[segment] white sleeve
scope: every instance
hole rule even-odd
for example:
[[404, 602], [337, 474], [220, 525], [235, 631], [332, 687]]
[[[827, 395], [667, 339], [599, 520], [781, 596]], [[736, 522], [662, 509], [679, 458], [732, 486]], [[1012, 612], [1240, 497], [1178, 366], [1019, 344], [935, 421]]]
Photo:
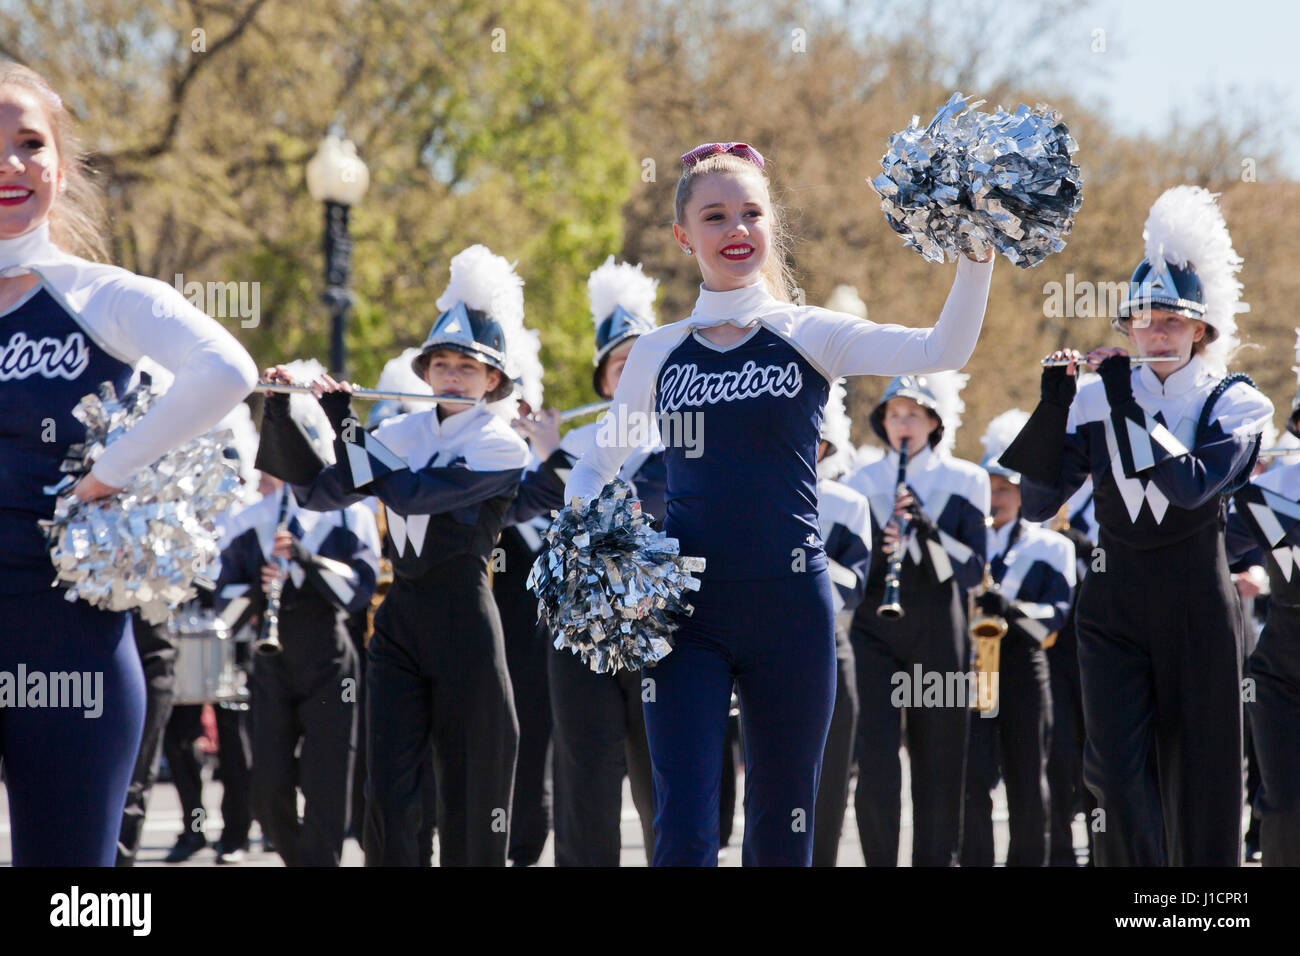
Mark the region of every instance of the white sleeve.
[[586, 500], [596, 496], [616, 475], [637, 444], [633, 439], [653, 422], [655, 382], [664, 360], [686, 330], [679, 331], [676, 338], [664, 328], [637, 338], [629, 353], [610, 407], [598, 422], [594, 439], [570, 473], [563, 493], [566, 506], [576, 497]]
[[936, 325], [931, 328], [910, 328], [894, 324], [882, 325], [841, 313], [816, 308], [795, 327], [799, 343], [832, 381], [841, 376], [870, 374], [893, 375], [929, 372], [962, 368], [973, 353], [983, 321], [993, 268], [992, 261], [979, 264], [960, 255], [953, 285]]
[[249, 354], [225, 328], [189, 303], [175, 288], [159, 280], [123, 273], [121, 277], [97, 290], [81, 314], [97, 338], [130, 363], [146, 355], [175, 375], [175, 382], [138, 423], [105, 449], [91, 470], [95, 477], [110, 487], [124, 487], [136, 471], [147, 466], [169, 450], [217, 424], [257, 384], [258, 370]]

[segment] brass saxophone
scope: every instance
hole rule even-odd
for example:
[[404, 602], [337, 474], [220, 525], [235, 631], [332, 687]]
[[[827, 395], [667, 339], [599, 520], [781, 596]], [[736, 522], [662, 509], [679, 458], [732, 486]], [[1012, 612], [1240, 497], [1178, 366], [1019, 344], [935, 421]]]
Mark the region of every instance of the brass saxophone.
[[996, 709], [998, 698], [998, 677], [1000, 669], [1000, 645], [1008, 630], [1008, 623], [1004, 617], [986, 614], [977, 607], [976, 601], [982, 594], [1000, 589], [986, 564], [982, 583], [968, 593], [968, 626], [977, 692], [970, 706], [983, 712]]

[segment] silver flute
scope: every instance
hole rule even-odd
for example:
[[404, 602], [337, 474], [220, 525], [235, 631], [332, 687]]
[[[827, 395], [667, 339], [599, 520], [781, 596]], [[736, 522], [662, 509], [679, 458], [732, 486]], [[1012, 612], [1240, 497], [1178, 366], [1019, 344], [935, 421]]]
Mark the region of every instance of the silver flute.
[[1258, 453], [1258, 458], [1262, 459], [1300, 454], [1300, 447], [1278, 447], [1274, 448], [1263, 449]]
[[[1129, 356], [1129, 364], [1145, 364], [1159, 362], [1169, 362], [1182, 360], [1177, 356]], [[1069, 365], [1072, 361], [1080, 366], [1086, 364], [1086, 356], [1082, 356], [1078, 359], [1073, 360], [1065, 359], [1054, 360], [1048, 359], [1043, 359], [1040, 364], [1044, 367], [1064, 367]]]
[[[479, 404], [481, 400], [462, 396], [396, 392], [390, 391], [358, 388], [351, 391], [351, 397], [363, 400], [386, 401], [436, 402], [469, 406]], [[313, 394], [312, 387], [303, 385], [288, 385], [265, 382], [258, 382], [257, 390], [285, 394]]]
[[608, 409], [613, 402], [609, 400], [605, 400], [576, 407], [565, 411], [560, 414], [560, 421], [565, 422], [590, 415], [602, 413]]

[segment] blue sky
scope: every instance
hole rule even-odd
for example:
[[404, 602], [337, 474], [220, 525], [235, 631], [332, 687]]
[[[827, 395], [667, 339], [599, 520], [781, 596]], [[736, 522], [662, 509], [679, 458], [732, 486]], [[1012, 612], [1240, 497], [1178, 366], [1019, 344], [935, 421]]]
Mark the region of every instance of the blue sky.
[[1300, 17], [1300, 2], [1279, 0], [1096, 0], [1076, 21], [1087, 31], [1105, 29], [1107, 52], [1095, 55], [1100, 68], [1070, 70], [1080, 89], [1095, 95], [1103, 109], [1123, 132], [1163, 131], [1176, 111], [1190, 121], [1203, 119], [1210, 107], [1205, 103], [1207, 91], [1236, 92], [1229, 100], [1277, 116], [1276, 139], [1284, 147], [1283, 162], [1292, 180], [1300, 180]]

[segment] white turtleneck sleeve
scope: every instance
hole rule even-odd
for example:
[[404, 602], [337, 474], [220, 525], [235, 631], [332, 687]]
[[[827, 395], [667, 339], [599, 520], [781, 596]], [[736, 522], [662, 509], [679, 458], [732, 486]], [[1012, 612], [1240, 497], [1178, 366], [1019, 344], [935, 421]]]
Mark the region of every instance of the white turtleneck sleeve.
[[[0, 276], [35, 274], [43, 287], [95, 344], [120, 361], [132, 366], [146, 356], [175, 374], [175, 382], [140, 421], [103, 451], [91, 471], [103, 484], [122, 488], [137, 470], [146, 467], [171, 448], [210, 428], [251, 391], [257, 380], [257, 368], [249, 354], [225, 328], [189, 302], [174, 286], [110, 265], [88, 261], [65, 253], [51, 242], [47, 223], [18, 238], [0, 241]], [[94, 391], [99, 382], [85, 382], [85, 393]]]
[[107, 447], [91, 469], [95, 477], [111, 487], [123, 487], [135, 472], [151, 464], [172, 448], [216, 425], [256, 385], [258, 373], [255, 363], [230, 332], [185, 299], [174, 287], [155, 279], [116, 269], [115, 281], [97, 290], [87, 301], [78, 318], [104, 345], [134, 363], [145, 355], [175, 374], [175, 382], [136, 425]]
[[880, 324], [815, 307], [805, 309], [792, 331], [797, 342], [822, 368], [831, 380], [844, 375], [880, 374], [885, 375], [911, 374], [961, 368], [970, 358], [978, 338], [985, 312], [993, 267], [992, 262], [978, 263], [960, 255], [953, 285], [936, 325], [931, 328], [910, 328], [894, 324]]

